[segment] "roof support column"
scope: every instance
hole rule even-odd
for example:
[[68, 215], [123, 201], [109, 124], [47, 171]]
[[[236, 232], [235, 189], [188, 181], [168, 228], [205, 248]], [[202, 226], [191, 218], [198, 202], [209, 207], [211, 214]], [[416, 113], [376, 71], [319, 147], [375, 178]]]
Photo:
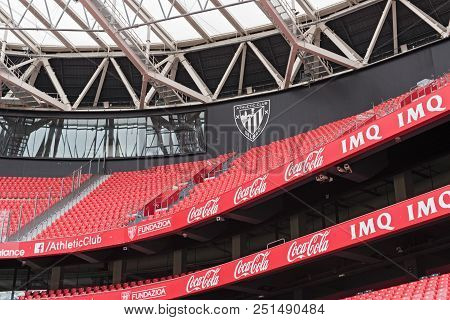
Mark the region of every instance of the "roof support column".
[[49, 62], [49, 58], [43, 58], [42, 60], [44, 68], [46, 69], [48, 76], [49, 74], [50, 79], [58, 94], [62, 102], [70, 107], [70, 102], [67, 97], [62, 86], [61, 85], [54, 71]]
[[177, 56], [179, 60], [193, 80], [198, 88], [200, 89], [201, 93], [205, 96], [210, 96], [213, 94], [212, 93], [205, 83], [198, 74], [189, 62], [185, 57], [184, 54], [179, 54]]
[[384, 24], [391, 7], [392, 1], [388, 0], [382, 14], [375, 31], [368, 48], [363, 62], [367, 64], [372, 54], [374, 48], [377, 41], [382, 28]]
[[241, 59], [240, 72], [238, 88], [238, 95], [242, 95], [244, 78], [245, 72], [246, 61], [247, 49], [247, 45], [248, 44], [244, 43], [243, 52], [242, 50]]
[[442, 38], [446, 38], [448, 36], [447, 31], [447, 29], [438, 22], [431, 17], [409, 1], [407, 0], [398, 0], [402, 3], [426, 23], [440, 34]]
[[213, 96], [213, 100], [217, 99], [225, 84], [228, 78], [238, 59], [245, 45], [245, 43], [241, 43], [234, 55], [223, 76]]
[[109, 58], [107, 58], [107, 61], [103, 69], [100, 79], [97, 89], [93, 105], [95, 108], [98, 104], [101, 92], [103, 88], [104, 83], [108, 69], [109, 65]]
[[39, 90], [25, 82], [3, 71], [0, 71], [0, 79], [8, 85], [9, 84], [19, 87], [23, 90], [27, 92], [37, 98], [43, 101], [49, 105], [53, 106], [61, 110], [68, 111], [72, 108], [69, 106], [62, 103], [58, 100], [51, 97], [47, 94]]
[[[168, 60], [161, 73], [163, 76], [167, 76], [171, 70], [172, 67], [174, 63], [177, 59], [174, 55], [168, 57]], [[147, 106], [153, 98], [156, 93], [156, 90], [152, 87], [145, 97], [145, 105]]]
[[80, 104], [90, 89], [100, 73], [107, 65], [108, 61], [108, 58], [104, 58], [88, 82], [76, 101], [73, 105], [72, 109], [77, 109]]
[[392, 23], [393, 41], [393, 45], [394, 53], [395, 55], [399, 53], [398, 36], [398, 31], [397, 12], [397, 2], [396, 0], [392, 0], [392, 19], [393, 25]]
[[122, 82], [125, 86], [133, 101], [136, 108], [138, 108], [140, 103], [140, 102], [133, 88], [126, 77], [119, 65], [115, 59], [116, 58], [111, 58], [111, 62], [112, 62]]
[[342, 39], [332, 30], [327, 26], [323, 23], [319, 23], [319, 27], [322, 31], [349, 59], [355, 61], [361, 61], [363, 60], [361, 56], [354, 50]]
[[258, 58], [269, 72], [272, 76], [276, 82], [279, 88], [281, 88], [283, 84], [284, 80], [283, 78], [273, 66], [267, 59], [253, 43], [249, 41], [247, 43]]
[[[302, 50], [311, 54], [328, 60], [352, 69], [357, 69], [362, 67], [361, 58], [336, 35], [323, 24], [325, 30], [333, 39], [331, 40], [338, 42], [340, 47], [350, 58], [345, 57], [307, 42], [301, 37], [300, 38], [290, 30], [290, 28], [282, 18], [277, 10], [273, 5], [270, 0], [259, 0], [259, 6], [273, 23], [291, 46], [296, 46], [298, 50]], [[301, 35], [301, 31], [299, 28], [298, 31]]]

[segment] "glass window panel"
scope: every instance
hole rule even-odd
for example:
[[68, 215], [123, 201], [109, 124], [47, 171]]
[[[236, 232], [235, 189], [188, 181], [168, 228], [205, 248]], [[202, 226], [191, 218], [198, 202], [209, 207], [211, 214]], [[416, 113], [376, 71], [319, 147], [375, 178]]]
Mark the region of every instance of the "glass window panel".
[[132, 118], [100, 119], [65, 119], [61, 121], [57, 119], [10, 117], [5, 118], [0, 115], [0, 152], [4, 155], [13, 157], [64, 158], [84, 159], [101, 158], [105, 157], [105, 152], [109, 147], [108, 157], [136, 157], [162, 155], [169, 155], [184, 153], [203, 152], [204, 147], [205, 113], [201, 112], [192, 113]]

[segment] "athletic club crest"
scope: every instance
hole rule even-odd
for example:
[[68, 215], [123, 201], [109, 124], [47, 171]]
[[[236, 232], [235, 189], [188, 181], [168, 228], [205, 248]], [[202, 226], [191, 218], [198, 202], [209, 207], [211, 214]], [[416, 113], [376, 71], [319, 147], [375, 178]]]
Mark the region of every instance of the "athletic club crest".
[[135, 238], [137, 229], [137, 226], [131, 226], [133, 227], [129, 227], [128, 230], [128, 235], [130, 240], [133, 240]]
[[264, 130], [268, 122], [270, 114], [270, 99], [262, 101], [239, 105], [234, 106], [234, 119], [237, 126], [239, 130], [246, 138], [252, 142], [254, 142]]

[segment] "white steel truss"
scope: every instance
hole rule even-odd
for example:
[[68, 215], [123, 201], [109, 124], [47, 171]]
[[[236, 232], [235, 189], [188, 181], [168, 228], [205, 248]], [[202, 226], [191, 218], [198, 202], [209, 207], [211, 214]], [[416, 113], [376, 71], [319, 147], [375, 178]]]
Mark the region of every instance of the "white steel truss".
[[[310, 76], [311, 81], [334, 73], [328, 61], [349, 69], [359, 69], [370, 63], [382, 29], [390, 13], [392, 17], [393, 54], [399, 53], [397, 14], [398, 5], [402, 5], [437, 32], [442, 39], [450, 35], [450, 24], [445, 26], [408, 0], [349, 0], [316, 10], [311, 0], [237, 0], [233, 1], [213, 0], [196, 0], [196, 7], [189, 8], [184, 1], [176, 0], [155, 0], [163, 13], [163, 17], [156, 18], [144, 0], [44, 0], [44, 6], [38, 6], [34, 0], [17, 0], [23, 11], [18, 11], [7, 1], [8, 7], [0, 6], [0, 29], [5, 30], [5, 36], [10, 33], [23, 44], [9, 42], [6, 37], [2, 39], [1, 61], [7, 56], [14, 55], [26, 58], [13, 65], [9, 65], [1, 70], [0, 80], [11, 88], [3, 98], [25, 100], [24, 107], [50, 107], [62, 110], [76, 110], [86, 105], [85, 96], [99, 78], [92, 107], [98, 106], [110, 62], [115, 68], [120, 79], [129, 92], [135, 108], [151, 108], [164, 106], [211, 102], [219, 99], [233, 69], [240, 58], [239, 79], [236, 90], [238, 95], [245, 94], [244, 83], [248, 47], [268, 71], [279, 89], [285, 89], [293, 85], [299, 71]], [[326, 24], [331, 21], [378, 3], [383, 3], [383, 9], [370, 42], [362, 57]], [[50, 63], [52, 58], [68, 58], [72, 57], [103, 58], [73, 104], [69, 100]], [[233, 44], [237, 47], [216, 88], [209, 88], [187, 57], [188, 53]], [[291, 47], [286, 69], [281, 75], [254, 43], [255, 40], [273, 35], [281, 33]], [[231, 9], [255, 3], [272, 23], [254, 28], [245, 28], [242, 20], [233, 15]], [[211, 34], [209, 28], [205, 28], [201, 14], [218, 12], [229, 24], [233, 31], [228, 34], [218, 35]], [[164, 22], [182, 19], [196, 32], [196, 39], [178, 41], [163, 26]], [[142, 75], [142, 84], [140, 92], [136, 93], [117, 62], [117, 57], [127, 57]], [[41, 68], [46, 71], [57, 93], [56, 98], [33, 87], [34, 82]], [[83, 32], [96, 44], [96, 48], [80, 47], [64, 32]], [[37, 31], [48, 32], [61, 43], [61, 47], [50, 46], [35, 40], [32, 35]], [[174, 80], [180, 63], [198, 88], [190, 88]], [[341, 53], [336, 53], [320, 47], [321, 34], [331, 40]], [[69, 17], [79, 29], [59, 27], [59, 21]], [[30, 14], [41, 24], [32, 27], [23, 25]], [[147, 37], [142, 41], [135, 31], [139, 28], [147, 28]], [[54, 3], [61, 11], [53, 13], [48, 3]], [[18, 75], [13, 72], [22, 70], [27, 66], [26, 70]], [[157, 43], [150, 39], [154, 36], [158, 39]], [[116, 6], [124, 9], [120, 14]]]

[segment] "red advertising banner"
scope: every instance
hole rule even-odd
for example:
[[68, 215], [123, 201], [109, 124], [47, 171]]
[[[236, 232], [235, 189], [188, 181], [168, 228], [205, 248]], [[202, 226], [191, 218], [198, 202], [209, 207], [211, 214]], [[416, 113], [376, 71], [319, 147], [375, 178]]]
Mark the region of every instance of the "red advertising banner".
[[213, 289], [246, 279], [272, 272], [293, 265], [298, 265], [308, 260], [322, 256], [376, 239], [391, 235], [415, 227], [422, 226], [430, 222], [450, 216], [450, 184], [439, 189], [353, 219], [257, 253], [220, 265], [177, 278], [152, 284], [131, 288], [63, 298], [61, 299], [91, 299], [114, 300], [163, 299], [172, 299]]
[[189, 227], [228, 212], [288, 185], [294, 183], [318, 173], [345, 160], [387, 143], [412, 131], [450, 115], [450, 86], [446, 86], [386, 116], [370, 123], [353, 132], [347, 134], [338, 139], [288, 163], [286, 163], [254, 180], [245, 183], [239, 187], [191, 208], [180, 211], [170, 216], [156, 219], [148, 219], [136, 225], [89, 235], [58, 239], [34, 241], [15, 243], [9, 242], [0, 244], [0, 259], [10, 259], [62, 254], [85, 251], [114, 246], [118, 246], [150, 238], [163, 236]]

